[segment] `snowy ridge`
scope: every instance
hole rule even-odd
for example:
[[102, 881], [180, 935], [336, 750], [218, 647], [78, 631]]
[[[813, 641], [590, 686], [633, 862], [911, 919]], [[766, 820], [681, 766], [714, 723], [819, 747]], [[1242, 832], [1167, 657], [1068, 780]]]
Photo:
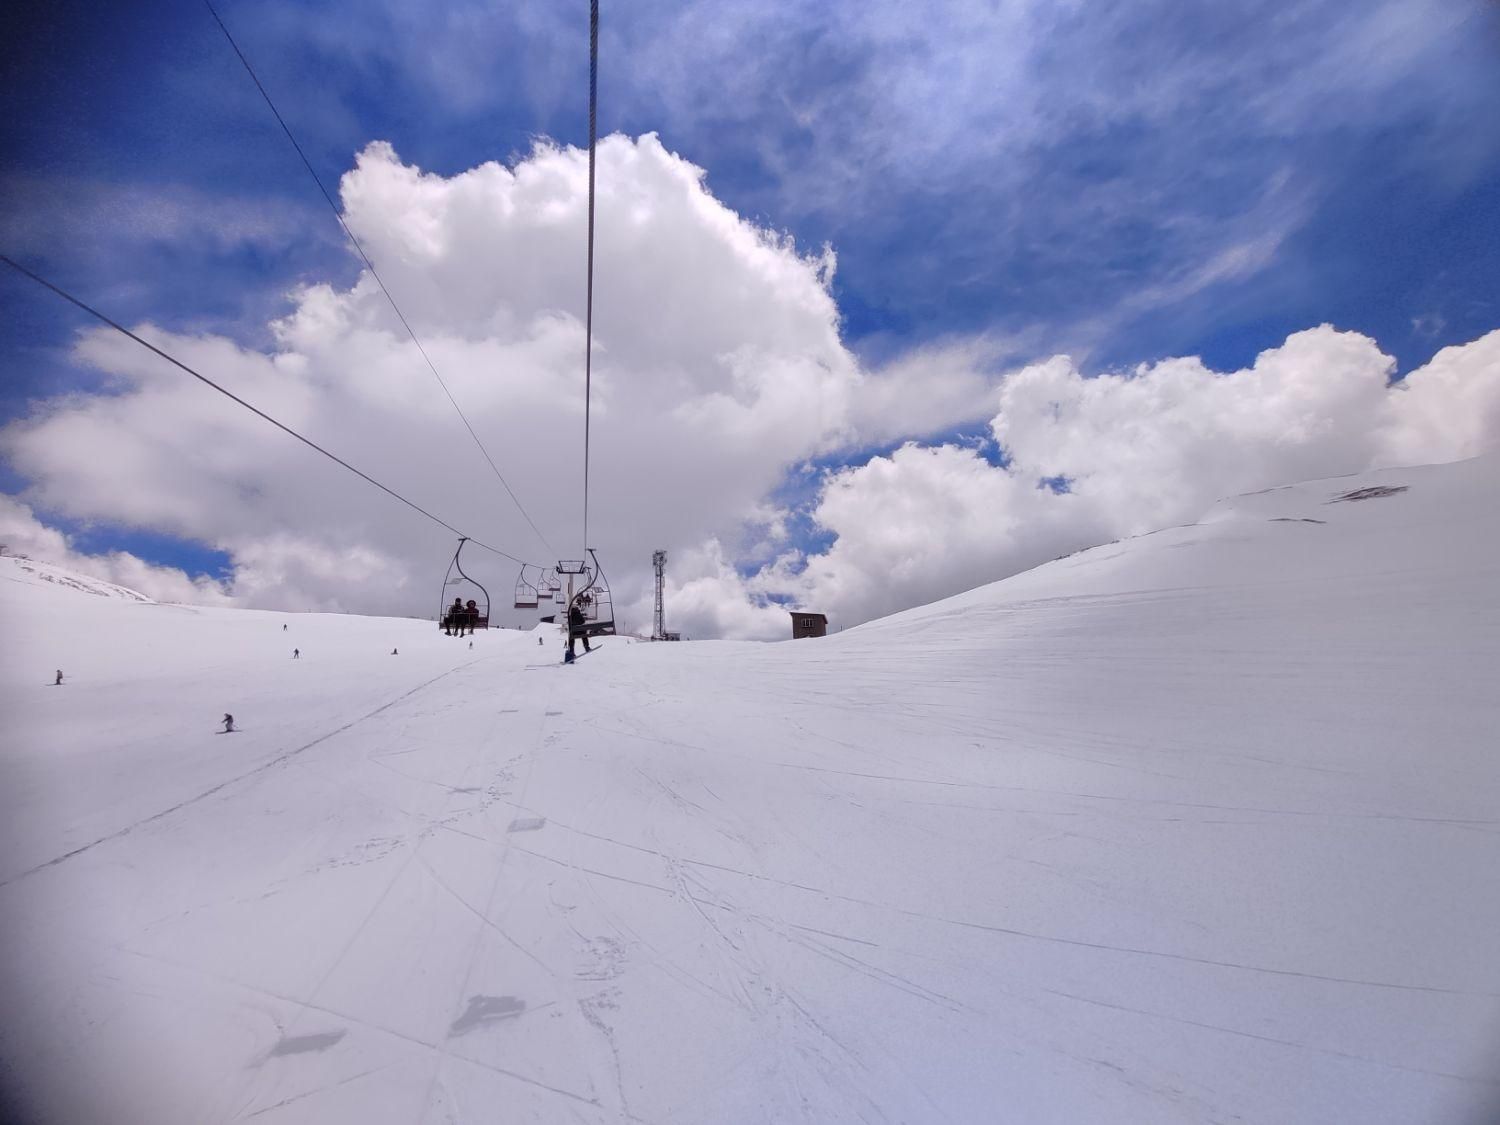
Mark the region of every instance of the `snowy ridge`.
[[[0, 939], [26, 969], [0, 978], [5, 1053], [36, 1120], [136, 1122], [935, 1122], [1477, 1122], [1500, 1102], [1493, 1061], [1499, 1040], [1500, 700], [1500, 464], [1487, 458], [1299, 485], [1226, 500], [1197, 523], [1096, 547], [1004, 581], [813, 642], [632, 645], [608, 637], [588, 660], [563, 668], [558, 632], [497, 631], [454, 640], [428, 622], [128, 604], [0, 582], [0, 608], [17, 637], [0, 662], [0, 707], [16, 718], [0, 766]], [[214, 733], [227, 710], [241, 730]]]
[[99, 579], [86, 576], [60, 565], [12, 555], [0, 556], [0, 580], [34, 586], [43, 586], [145, 604], [155, 604], [152, 599], [136, 591]]
[[[1123, 592], [1144, 585], [1256, 585], [1288, 577], [1328, 579], [1383, 573], [1398, 564], [1436, 577], [1455, 567], [1467, 575], [1491, 573], [1500, 557], [1500, 455], [1491, 454], [1454, 464], [1385, 469], [1359, 475], [1316, 480], [1222, 499], [1196, 522], [1082, 550], [1015, 576], [859, 627], [851, 632], [897, 630], [989, 606], [1000, 607], [1042, 595], [1070, 597]], [[1474, 592], [1480, 605], [1489, 600], [1487, 583], [1479, 581]]]

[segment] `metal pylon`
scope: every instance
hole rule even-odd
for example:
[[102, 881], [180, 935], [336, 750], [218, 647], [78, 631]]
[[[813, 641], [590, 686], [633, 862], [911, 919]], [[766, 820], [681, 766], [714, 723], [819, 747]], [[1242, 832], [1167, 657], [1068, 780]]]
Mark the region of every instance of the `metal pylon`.
[[655, 573], [655, 599], [652, 640], [666, 640], [664, 617], [664, 568], [667, 556], [667, 551], [658, 549], [653, 554], [653, 562]]

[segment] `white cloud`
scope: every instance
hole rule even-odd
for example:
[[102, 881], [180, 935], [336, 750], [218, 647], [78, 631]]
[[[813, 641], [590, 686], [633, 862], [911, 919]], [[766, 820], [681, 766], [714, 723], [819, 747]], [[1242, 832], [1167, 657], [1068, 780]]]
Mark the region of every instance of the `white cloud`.
[[65, 535], [41, 523], [27, 506], [8, 496], [0, 495], [0, 543], [10, 555], [22, 555], [61, 564], [76, 572], [134, 590], [160, 602], [218, 605], [234, 604], [222, 585], [206, 577], [191, 578], [179, 569], [152, 565], [127, 552], [115, 551], [100, 555], [76, 551]]
[[265, 251], [281, 250], [307, 240], [313, 208], [297, 202], [271, 202], [247, 197], [217, 196], [180, 184], [145, 186], [63, 177], [8, 175], [0, 182], [0, 238], [10, 254], [53, 254], [61, 244], [73, 247], [106, 247], [114, 254], [149, 245], [205, 244], [219, 252], [250, 248]]
[[1001, 360], [1010, 357], [1017, 348], [1014, 340], [977, 336], [925, 345], [901, 354], [866, 376], [852, 405], [852, 423], [861, 440], [874, 444], [935, 433], [958, 422], [990, 416], [999, 404]]
[[[994, 579], [1088, 544], [1192, 519], [1221, 495], [1386, 463], [1468, 457], [1500, 435], [1500, 332], [1444, 353], [1392, 390], [1390, 361], [1369, 338], [1324, 327], [1295, 334], [1243, 371], [1221, 374], [1188, 357], [1090, 378], [1065, 356], [1001, 375], [1012, 340], [947, 340], [866, 370], [843, 345], [830, 285], [834, 260], [736, 216], [706, 190], [703, 173], [649, 136], [601, 143], [590, 544], [601, 549], [624, 624], [649, 627], [651, 550], [669, 549], [670, 625], [691, 635], [781, 636], [787, 595], [845, 625]], [[109, 394], [58, 398], [0, 432], [0, 448], [31, 482], [30, 502], [76, 520], [104, 519], [204, 541], [234, 560], [229, 592], [240, 604], [393, 613], [435, 613], [451, 537], [122, 338], [94, 329], [81, 334], [76, 357], [110, 376]], [[375, 143], [341, 183], [347, 217], [411, 320], [451, 389], [558, 554], [575, 558], [581, 549], [584, 153], [544, 144], [510, 167], [492, 163], [448, 177], [423, 172]], [[471, 534], [536, 561], [555, 560], [514, 511], [373, 281], [365, 275], [349, 290], [315, 284], [297, 292], [267, 354], [219, 338], [141, 329], [150, 339]], [[867, 463], [808, 479], [808, 462], [832, 452], [904, 440], [907, 444]], [[995, 466], [971, 440], [926, 446], [912, 442], [986, 420], [1009, 463]], [[478, 554], [466, 560], [500, 606], [508, 603], [515, 567]], [[220, 598], [220, 589], [149, 572], [142, 582], [177, 583], [175, 597]], [[808, 520], [833, 543], [806, 558], [794, 545]], [[813, 499], [805, 512], [774, 501], [789, 478]], [[1058, 476], [1071, 482], [1065, 493], [1038, 486]]]
[[[275, 350], [267, 355], [219, 338], [140, 329], [147, 338], [474, 536], [534, 561], [579, 555], [582, 487], [585, 153], [544, 144], [510, 168], [493, 162], [447, 178], [403, 164], [387, 144], [371, 144], [341, 183], [347, 219], [417, 330], [447, 384], [557, 553], [543, 546], [512, 507], [375, 283], [366, 274], [348, 291], [320, 283], [292, 294], [293, 310], [274, 325]], [[788, 238], [745, 221], [709, 195], [699, 170], [650, 137], [608, 137], [600, 144], [590, 535], [630, 601], [645, 585], [651, 550], [738, 540], [742, 523], [755, 519], [788, 466], [855, 438], [853, 401], [866, 379], [840, 339], [830, 250], [803, 254]], [[247, 603], [425, 613], [435, 608], [449, 537], [122, 337], [91, 329], [81, 335], [75, 357], [109, 375], [112, 394], [58, 399], [4, 430], [0, 446], [32, 484], [27, 499], [73, 519], [105, 519], [205, 541], [234, 559], [233, 592]], [[884, 376], [877, 403], [857, 411], [861, 424], [891, 430], [913, 406], [935, 427], [954, 409], [982, 418], [988, 407], [950, 392], [936, 409], [912, 369]], [[491, 560], [476, 563], [497, 602], [508, 601], [514, 567]]]
[[1366, 336], [1323, 328], [1294, 334], [1281, 347], [1262, 353], [1250, 369], [1226, 375], [1210, 371], [1196, 358], [1171, 359], [1127, 373], [1086, 378], [1064, 357], [1026, 368], [1008, 380], [992, 430], [1013, 459], [1012, 472], [1073, 479], [1073, 494], [1093, 498], [1115, 515], [1110, 522], [1123, 533], [1138, 533], [1198, 514], [1191, 509], [1247, 487], [1327, 475], [1363, 467], [1374, 428], [1388, 402], [1386, 386], [1395, 365]]
[[[1245, 371], [1211, 372], [1196, 358], [1171, 359], [1124, 373], [1087, 377], [1065, 356], [1030, 366], [1005, 379], [991, 431], [1010, 459], [1004, 467], [992, 465], [973, 447], [907, 445], [890, 455], [830, 474], [813, 514], [818, 524], [838, 537], [828, 550], [743, 583], [745, 597], [777, 585], [839, 621], [853, 623], [1007, 576], [1080, 547], [1195, 519], [1220, 497], [1306, 479], [1352, 473], [1383, 465], [1438, 462], [1469, 457], [1500, 444], [1500, 331], [1442, 352], [1399, 385], [1388, 384], [1395, 365], [1368, 337], [1324, 327], [1296, 333]], [[1044, 478], [1066, 478], [1066, 493], [1038, 486]]]
[[1403, 380], [1381, 436], [1383, 455], [1389, 464], [1406, 464], [1444, 461], [1475, 456], [1493, 446], [1500, 437], [1500, 332], [1493, 332], [1470, 344], [1443, 348], [1428, 364]]
[[[724, 637], [747, 639], [778, 639], [788, 634], [787, 612], [754, 596], [718, 539], [709, 539], [704, 544], [669, 554], [670, 596], [665, 605], [667, 629], [693, 639]], [[628, 610], [634, 620], [650, 622], [653, 602], [644, 592]]]

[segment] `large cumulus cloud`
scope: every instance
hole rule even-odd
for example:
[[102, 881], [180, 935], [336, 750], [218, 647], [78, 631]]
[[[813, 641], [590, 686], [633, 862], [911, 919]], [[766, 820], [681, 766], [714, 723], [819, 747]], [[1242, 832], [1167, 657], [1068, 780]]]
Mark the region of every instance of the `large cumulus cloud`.
[[[1006, 374], [995, 365], [1015, 342], [979, 336], [936, 343], [869, 369], [841, 341], [831, 250], [811, 252], [725, 208], [709, 191], [704, 173], [649, 136], [601, 143], [590, 545], [601, 548], [627, 625], [648, 626], [651, 550], [670, 550], [670, 624], [694, 636], [782, 636], [787, 601], [823, 610], [845, 625], [997, 578], [1084, 545], [1191, 519], [1223, 494], [1391, 463], [1452, 459], [1477, 453], [1500, 436], [1500, 332], [1443, 353], [1393, 387], [1393, 363], [1370, 338], [1325, 327], [1295, 334], [1242, 371], [1219, 374], [1192, 358], [1173, 358], [1126, 372], [1088, 373], [1061, 355]], [[368, 272], [349, 289], [315, 283], [293, 293], [265, 351], [222, 338], [140, 327], [147, 337], [473, 535], [532, 561], [576, 556], [582, 547], [584, 152], [543, 143], [522, 159], [442, 177], [406, 164], [385, 144], [370, 145], [341, 183], [344, 214], [537, 527], [515, 510]], [[452, 537], [113, 333], [86, 329], [74, 357], [108, 375], [105, 393], [54, 399], [0, 433], [0, 449], [30, 481], [26, 501], [73, 520], [107, 520], [205, 541], [232, 557], [227, 594], [244, 605], [431, 614]], [[505, 603], [515, 566], [478, 555], [471, 567]], [[185, 599], [223, 596], [218, 586], [146, 576]], [[851, 451], [905, 442], [883, 456], [858, 458]]]
[[1175, 358], [1125, 372], [1088, 376], [1062, 355], [1017, 371], [1002, 381], [998, 411], [990, 422], [991, 454], [973, 444], [906, 444], [889, 455], [828, 473], [812, 513], [816, 523], [836, 537], [829, 549], [807, 556], [791, 552], [750, 580], [727, 579], [750, 599], [788, 592], [851, 624], [1003, 577], [1083, 546], [1194, 519], [1221, 496], [1307, 479], [1352, 473], [1384, 465], [1439, 462], [1472, 456], [1500, 442], [1500, 330], [1464, 346], [1444, 349], [1429, 363], [1394, 385], [1395, 364], [1369, 337], [1324, 326], [1295, 334], [1243, 371], [1216, 373], [1195, 358]]
[[[509, 167], [495, 162], [449, 177], [424, 173], [378, 142], [366, 148], [341, 184], [345, 216], [539, 531], [515, 509], [368, 271], [349, 290], [318, 283], [295, 292], [266, 353], [227, 340], [139, 326], [146, 337], [474, 536], [532, 561], [578, 556], [582, 548], [585, 153], [544, 143]], [[694, 548], [717, 536], [733, 542], [789, 464], [851, 440], [851, 403], [863, 376], [842, 342], [830, 284], [835, 259], [827, 249], [806, 254], [787, 237], [734, 215], [707, 191], [703, 172], [647, 136], [601, 142], [590, 539], [614, 569], [628, 599], [642, 588], [653, 547]], [[3, 452], [31, 482], [27, 500], [73, 520], [104, 519], [206, 541], [233, 557], [232, 592], [247, 603], [413, 613], [434, 609], [449, 537], [115, 333], [87, 328], [75, 348], [75, 359], [108, 375], [107, 394], [56, 399], [3, 431]], [[514, 575], [513, 565], [493, 559], [475, 565], [502, 602]], [[887, 380], [878, 413], [899, 418], [906, 379]]]

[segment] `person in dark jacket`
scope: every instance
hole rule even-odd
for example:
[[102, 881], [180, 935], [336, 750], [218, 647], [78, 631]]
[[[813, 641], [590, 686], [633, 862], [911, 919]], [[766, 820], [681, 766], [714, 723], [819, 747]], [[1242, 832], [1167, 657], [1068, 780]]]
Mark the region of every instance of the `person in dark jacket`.
[[575, 657], [575, 641], [581, 638], [586, 654], [591, 649], [586, 629], [587, 619], [580, 600], [575, 599], [570, 607], [568, 616], [569, 628], [569, 637], [567, 653], [567, 659], [571, 662]]

